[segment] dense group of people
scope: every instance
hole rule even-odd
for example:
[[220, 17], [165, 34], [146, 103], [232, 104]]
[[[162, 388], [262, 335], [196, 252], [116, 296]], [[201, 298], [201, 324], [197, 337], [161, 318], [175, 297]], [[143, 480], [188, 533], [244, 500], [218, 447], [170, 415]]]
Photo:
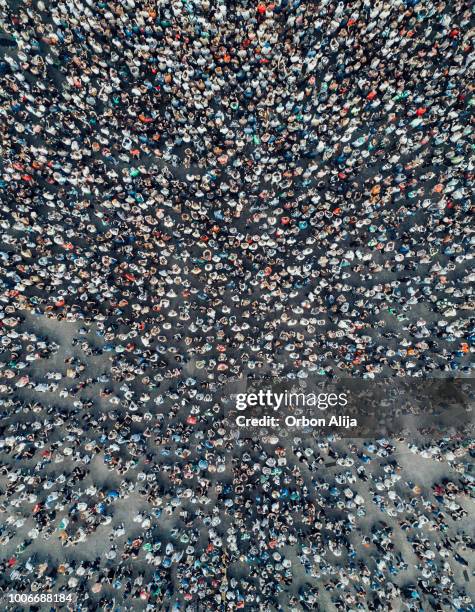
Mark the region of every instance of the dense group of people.
[[[226, 385], [242, 378], [258, 380], [351, 377], [471, 377], [475, 342], [473, 248], [473, 5], [468, 1], [404, 0], [277, 0], [268, 3], [248, 0], [119, 0], [46, 3], [42, 0], [0, 0], [0, 523], [0, 587], [4, 592], [75, 592], [81, 609], [246, 610], [387, 610], [399, 604], [410, 610], [470, 610], [473, 605], [473, 537], [468, 527], [473, 493], [471, 432], [439, 432], [431, 442], [404, 432], [397, 439], [351, 440], [294, 431], [284, 439], [241, 435], [227, 422]], [[421, 470], [412, 474], [406, 456]]]

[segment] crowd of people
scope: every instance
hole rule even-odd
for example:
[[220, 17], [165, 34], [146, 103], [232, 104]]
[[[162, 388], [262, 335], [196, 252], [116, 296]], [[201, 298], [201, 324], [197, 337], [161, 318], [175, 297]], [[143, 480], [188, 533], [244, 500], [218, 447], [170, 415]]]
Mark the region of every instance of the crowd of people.
[[268, 3], [248, 0], [81, 0], [48, 4], [42, 0], [0, 0], [0, 514], [0, 589], [5, 593], [75, 592], [75, 609], [252, 610], [471, 610], [473, 606], [473, 540], [469, 520], [473, 511], [472, 432], [442, 432], [429, 442], [402, 432], [398, 439], [342, 440], [336, 435], [241, 436], [228, 424], [223, 388], [238, 378], [286, 378], [471, 377], [475, 342], [473, 248], [473, 6], [469, 1], [403, 0], [277, 0]]

